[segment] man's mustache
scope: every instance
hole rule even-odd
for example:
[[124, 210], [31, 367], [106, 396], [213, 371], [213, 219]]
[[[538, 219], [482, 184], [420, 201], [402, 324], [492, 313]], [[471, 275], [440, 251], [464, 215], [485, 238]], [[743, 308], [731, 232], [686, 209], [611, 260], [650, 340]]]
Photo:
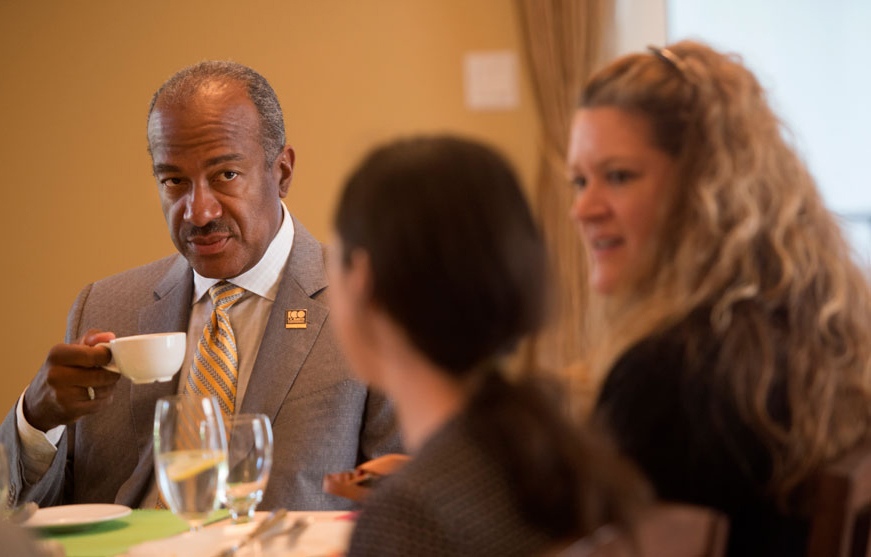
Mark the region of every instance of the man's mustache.
[[209, 222], [203, 226], [190, 226], [184, 230], [184, 237], [188, 238], [200, 236], [206, 236], [212, 234], [230, 234], [231, 232], [230, 228], [226, 223], [215, 220]]

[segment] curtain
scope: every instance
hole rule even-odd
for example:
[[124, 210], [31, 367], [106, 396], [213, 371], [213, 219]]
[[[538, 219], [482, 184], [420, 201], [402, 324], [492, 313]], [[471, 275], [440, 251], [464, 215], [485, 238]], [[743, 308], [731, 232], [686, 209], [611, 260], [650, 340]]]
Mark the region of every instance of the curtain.
[[533, 202], [550, 256], [553, 299], [553, 316], [550, 325], [524, 346], [522, 357], [527, 368], [554, 371], [564, 375], [572, 392], [573, 405], [582, 413], [589, 402], [591, 387], [579, 363], [585, 351], [584, 312], [587, 295], [587, 261], [583, 245], [568, 215], [574, 192], [566, 178], [565, 154], [572, 117], [580, 90], [593, 71], [612, 54], [613, 0], [515, 0], [524, 42], [527, 63], [541, 121], [540, 160]]

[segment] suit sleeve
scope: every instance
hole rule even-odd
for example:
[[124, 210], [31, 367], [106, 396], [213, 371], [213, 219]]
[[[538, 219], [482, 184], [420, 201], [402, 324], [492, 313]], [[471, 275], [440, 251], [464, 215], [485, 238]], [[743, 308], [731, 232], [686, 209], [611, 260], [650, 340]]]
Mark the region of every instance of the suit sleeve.
[[[75, 424], [68, 425], [57, 446], [57, 452], [50, 466], [40, 480], [32, 484], [28, 483], [25, 477], [22, 456], [23, 447], [18, 432], [16, 408], [14, 405], [0, 426], [0, 440], [7, 451], [10, 464], [10, 485], [9, 500], [10, 504], [17, 504], [22, 501], [33, 501], [42, 506], [49, 506], [63, 504], [66, 484], [71, 475], [72, 465], [73, 445], [70, 441], [74, 435]], [[69, 344], [80, 336], [79, 328], [82, 313], [92, 285], [88, 285], [80, 292], [68, 314], [65, 342]]]

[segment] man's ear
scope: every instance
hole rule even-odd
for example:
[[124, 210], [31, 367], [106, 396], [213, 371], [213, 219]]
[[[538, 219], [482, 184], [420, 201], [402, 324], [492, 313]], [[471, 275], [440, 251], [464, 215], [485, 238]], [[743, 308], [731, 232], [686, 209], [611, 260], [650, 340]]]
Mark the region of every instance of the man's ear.
[[292, 147], [288, 145], [283, 148], [277, 158], [273, 170], [276, 174], [278, 181], [279, 196], [282, 198], [286, 197], [292, 180], [295, 160], [295, 153]]

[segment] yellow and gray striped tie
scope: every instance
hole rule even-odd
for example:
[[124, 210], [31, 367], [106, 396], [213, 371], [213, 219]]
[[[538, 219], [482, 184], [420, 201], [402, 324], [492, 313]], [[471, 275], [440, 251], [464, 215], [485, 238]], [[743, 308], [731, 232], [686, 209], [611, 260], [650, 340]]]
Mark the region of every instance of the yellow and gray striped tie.
[[205, 326], [194, 356], [186, 387], [186, 392], [216, 396], [226, 419], [234, 414], [238, 371], [238, 356], [235, 338], [227, 311], [235, 303], [244, 295], [245, 289], [222, 280], [210, 288], [209, 293], [214, 305], [214, 311]]
[[[185, 389], [185, 394], [198, 394], [217, 397], [225, 421], [234, 414], [238, 372], [238, 355], [235, 338], [227, 311], [244, 295], [245, 289], [221, 280], [208, 290], [214, 306], [211, 317], [206, 323], [192, 362]], [[180, 446], [195, 447], [199, 436], [197, 430], [199, 421], [203, 417], [192, 415], [180, 422]], [[157, 509], [168, 509], [162, 494], [158, 489]]]

